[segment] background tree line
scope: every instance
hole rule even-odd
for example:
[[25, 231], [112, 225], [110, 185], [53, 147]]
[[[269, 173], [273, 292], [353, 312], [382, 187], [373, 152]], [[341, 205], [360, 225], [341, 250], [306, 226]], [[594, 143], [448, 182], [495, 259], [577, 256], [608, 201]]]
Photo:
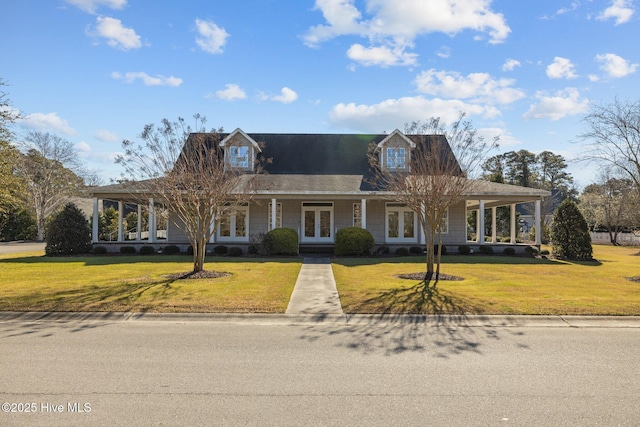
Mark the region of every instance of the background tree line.
[[70, 142], [54, 134], [43, 132], [31, 132], [18, 136], [13, 130], [13, 126], [20, 117], [20, 112], [13, 108], [4, 89], [7, 84], [0, 78], [0, 240], [44, 239], [46, 223], [51, 214], [61, 209], [72, 197], [81, 195], [83, 189], [88, 185], [97, 183], [96, 175], [88, 170], [82, 163], [76, 150]]

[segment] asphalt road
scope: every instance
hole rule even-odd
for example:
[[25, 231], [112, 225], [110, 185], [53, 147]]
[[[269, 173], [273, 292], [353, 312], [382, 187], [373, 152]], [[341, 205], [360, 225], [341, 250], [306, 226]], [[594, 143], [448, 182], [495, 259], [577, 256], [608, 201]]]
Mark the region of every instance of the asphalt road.
[[364, 321], [354, 325], [341, 322], [291, 324], [282, 321], [70, 320], [16, 320], [0, 322], [0, 426], [96, 425], [438, 425], [537, 426], [640, 425], [640, 328], [514, 327], [487, 326], [461, 327], [455, 325]]
[[5, 254], [19, 253], [26, 252], [39, 251], [43, 251], [45, 247], [45, 242], [32, 242], [14, 241], [12, 242], [0, 242], [0, 255]]

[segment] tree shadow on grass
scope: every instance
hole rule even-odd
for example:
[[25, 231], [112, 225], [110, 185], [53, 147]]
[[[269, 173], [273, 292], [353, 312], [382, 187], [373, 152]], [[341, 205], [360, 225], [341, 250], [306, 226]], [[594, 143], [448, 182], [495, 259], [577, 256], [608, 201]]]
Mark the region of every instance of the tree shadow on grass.
[[440, 280], [426, 277], [422, 281], [408, 286], [394, 288], [377, 293], [357, 304], [350, 306], [350, 313], [397, 314], [399, 313], [406, 314], [453, 315], [464, 316], [482, 311], [472, 303], [449, 292], [443, 292], [437, 286]]

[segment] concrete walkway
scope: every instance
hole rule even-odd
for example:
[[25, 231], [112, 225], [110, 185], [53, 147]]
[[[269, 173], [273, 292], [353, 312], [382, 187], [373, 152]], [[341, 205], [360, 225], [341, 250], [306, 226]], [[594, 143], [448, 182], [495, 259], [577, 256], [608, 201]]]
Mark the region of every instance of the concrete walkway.
[[329, 258], [310, 258], [304, 258], [286, 313], [287, 314], [328, 315], [343, 314], [343, 312], [335, 282]]

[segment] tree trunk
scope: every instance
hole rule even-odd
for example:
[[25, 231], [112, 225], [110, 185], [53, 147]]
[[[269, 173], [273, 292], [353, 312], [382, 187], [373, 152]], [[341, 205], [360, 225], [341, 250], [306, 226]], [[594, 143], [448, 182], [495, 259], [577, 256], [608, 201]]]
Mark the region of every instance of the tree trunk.
[[431, 278], [435, 272], [434, 266], [435, 264], [434, 241], [434, 232], [435, 231], [431, 230], [427, 233], [425, 229], [426, 260], [426, 277]]
[[194, 248], [193, 253], [194, 261], [193, 272], [199, 272], [204, 270], [204, 263], [206, 252], [206, 239], [196, 239], [196, 244], [192, 247]]
[[40, 241], [44, 241], [45, 235], [45, 220], [43, 215], [40, 215], [37, 219], [37, 230], [38, 240]]

